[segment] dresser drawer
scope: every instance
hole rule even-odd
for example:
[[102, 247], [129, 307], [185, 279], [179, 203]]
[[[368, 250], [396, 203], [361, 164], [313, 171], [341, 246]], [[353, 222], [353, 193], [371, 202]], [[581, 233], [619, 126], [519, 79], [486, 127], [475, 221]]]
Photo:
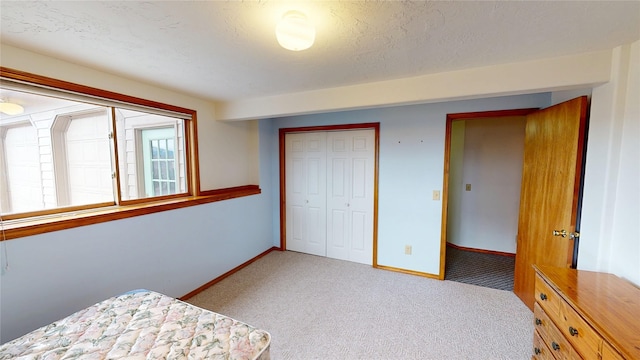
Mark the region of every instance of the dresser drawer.
[[535, 281], [535, 297], [536, 301], [545, 311], [550, 316], [555, 319], [560, 313], [560, 310], [564, 301], [538, 274], [537, 273]]
[[602, 343], [602, 339], [598, 333], [567, 303], [563, 303], [560, 309], [560, 315], [556, 323], [559, 329], [569, 341], [577, 352], [583, 357], [589, 359], [597, 359]]
[[544, 310], [540, 307], [538, 301], [534, 305], [534, 324], [536, 331], [545, 343], [547, 344], [550, 351], [555, 359], [574, 359], [578, 358], [572, 348], [570, 344], [547, 315]]
[[533, 344], [534, 347], [533, 352], [533, 358], [537, 360], [554, 360], [554, 356], [552, 355], [551, 351], [544, 342], [538, 333], [538, 331], [534, 331], [534, 335]]
[[624, 360], [624, 358], [606, 342], [603, 342], [602, 351], [602, 360]]

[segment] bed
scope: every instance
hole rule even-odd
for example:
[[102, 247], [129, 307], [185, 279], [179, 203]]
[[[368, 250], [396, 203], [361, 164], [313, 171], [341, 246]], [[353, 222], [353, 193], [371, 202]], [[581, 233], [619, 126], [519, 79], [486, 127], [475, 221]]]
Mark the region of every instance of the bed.
[[0, 359], [214, 359], [248, 359], [269, 360], [270, 333], [223, 315], [203, 309], [159, 293], [146, 290], [135, 290], [103, 301], [0, 346]]

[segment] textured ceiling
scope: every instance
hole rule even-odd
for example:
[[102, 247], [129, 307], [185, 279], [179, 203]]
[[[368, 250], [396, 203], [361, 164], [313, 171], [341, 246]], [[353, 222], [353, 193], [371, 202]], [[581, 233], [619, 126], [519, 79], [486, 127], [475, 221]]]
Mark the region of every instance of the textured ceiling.
[[[447, 1], [246, 1], [242, 2], [204, 1], [72, 1], [30, 2], [1, 0], [1, 41], [7, 44], [145, 82], [215, 100], [231, 100], [333, 87], [476, 67], [608, 49], [640, 39], [640, 1], [568, 1], [485, 1], [469, 2]], [[275, 25], [283, 13], [293, 9], [305, 12], [317, 27], [316, 43], [309, 51], [293, 52], [280, 48], [274, 36]]]

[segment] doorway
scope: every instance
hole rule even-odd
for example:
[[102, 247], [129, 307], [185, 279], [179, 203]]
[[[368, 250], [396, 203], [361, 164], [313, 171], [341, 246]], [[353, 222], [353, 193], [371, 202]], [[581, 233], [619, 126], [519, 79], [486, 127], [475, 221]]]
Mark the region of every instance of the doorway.
[[447, 237], [445, 280], [449, 280], [509, 291], [513, 291], [517, 231], [526, 117], [512, 112], [470, 113], [468, 117], [452, 118], [447, 122], [450, 129], [449, 161], [447, 225], [446, 229]]
[[[518, 210], [517, 243], [514, 274], [514, 293], [529, 307], [533, 310], [534, 296], [534, 266], [539, 265], [562, 267], [569, 267], [575, 264], [574, 254], [578, 245], [579, 227], [579, 209], [581, 198], [584, 153], [586, 141], [588, 99], [586, 95], [539, 110], [532, 109], [496, 112], [457, 114], [448, 116], [446, 132], [443, 213], [447, 215], [452, 122], [456, 119], [478, 118], [482, 117], [516, 115], [526, 117], [522, 180]], [[443, 216], [441, 247], [441, 278], [445, 277], [447, 228], [447, 216]]]

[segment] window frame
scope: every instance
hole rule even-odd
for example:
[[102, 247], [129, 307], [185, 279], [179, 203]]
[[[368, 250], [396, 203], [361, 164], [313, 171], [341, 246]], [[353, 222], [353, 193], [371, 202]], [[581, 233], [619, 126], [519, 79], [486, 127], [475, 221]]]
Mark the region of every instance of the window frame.
[[[114, 220], [208, 203], [262, 193], [258, 185], [246, 185], [229, 188], [201, 191], [199, 175], [199, 160], [197, 148], [197, 112], [194, 110], [91, 87], [0, 66], [0, 78], [11, 81], [18, 82], [68, 93], [76, 93], [81, 95], [149, 108], [190, 115], [191, 119], [184, 119], [184, 137], [186, 176], [186, 193], [121, 201], [120, 186], [116, 186], [114, 202], [58, 208], [17, 214], [7, 214], [0, 217], [0, 230], [2, 234], [0, 241]], [[119, 167], [116, 162], [114, 170], [119, 185]], [[115, 139], [113, 152], [117, 154], [117, 143]], [[118, 136], [113, 128], [113, 137]]]

